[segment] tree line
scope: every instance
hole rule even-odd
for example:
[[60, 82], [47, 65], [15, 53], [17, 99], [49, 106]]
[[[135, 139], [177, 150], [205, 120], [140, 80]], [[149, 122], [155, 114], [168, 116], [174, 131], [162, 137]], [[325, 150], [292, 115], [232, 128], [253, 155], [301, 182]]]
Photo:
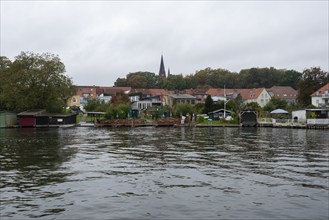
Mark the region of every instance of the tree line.
[[274, 86], [290, 86], [297, 89], [298, 85], [298, 81], [302, 78], [302, 73], [294, 70], [278, 69], [272, 68], [257, 68], [243, 69], [238, 73], [223, 69], [216, 69], [208, 68], [198, 71], [194, 74], [189, 74], [185, 76], [182, 74], [174, 75], [170, 75], [166, 78], [162, 78], [154, 73], [150, 72], [136, 72], [127, 74], [125, 78], [118, 78], [114, 84], [116, 86], [126, 86], [134, 88], [161, 88], [171, 90], [197, 89], [206, 88], [222, 88], [226, 85], [226, 88], [255, 88], [264, 87], [268, 88]]

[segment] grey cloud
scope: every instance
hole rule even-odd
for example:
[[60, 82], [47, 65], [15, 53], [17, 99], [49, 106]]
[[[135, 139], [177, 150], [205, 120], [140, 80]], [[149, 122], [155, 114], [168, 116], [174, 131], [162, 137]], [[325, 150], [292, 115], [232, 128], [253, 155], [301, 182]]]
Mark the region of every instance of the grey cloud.
[[164, 54], [166, 68], [170, 67], [172, 73], [176, 74], [181, 73], [188, 74], [207, 67], [216, 68], [223, 68], [237, 72], [242, 69], [259, 66], [293, 69], [300, 71], [311, 66], [319, 66], [328, 72], [328, 1], [264, 1], [238, 1], [234, 2], [220, 1], [201, 2], [197, 1], [188, 2], [144, 1], [139, 2], [93, 1], [66, 1], [51, 2], [47, 1], [15, 2], [6, 1], [1, 3], [1, 54], [12, 59], [22, 51], [47, 52], [58, 54], [66, 66], [67, 74], [72, 77], [76, 84], [89, 84], [112, 85], [118, 77], [124, 77], [128, 72], [144, 71], [158, 72], [161, 53]]

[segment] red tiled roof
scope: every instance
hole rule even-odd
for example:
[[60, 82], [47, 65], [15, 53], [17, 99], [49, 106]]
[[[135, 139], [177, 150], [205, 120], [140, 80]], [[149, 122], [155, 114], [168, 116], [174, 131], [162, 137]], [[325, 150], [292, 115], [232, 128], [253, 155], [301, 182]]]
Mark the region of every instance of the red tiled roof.
[[134, 89], [130, 91], [132, 92], [130, 93], [142, 93], [143, 95], [158, 96], [169, 94], [171, 94], [171, 92], [167, 90], [163, 89]]
[[149, 94], [152, 96], [156, 96], [168, 94], [168, 91], [164, 89], [149, 89]]
[[329, 89], [329, 83], [326, 84], [326, 85], [322, 87], [311, 95], [311, 96], [315, 96], [324, 94], [326, 90], [327, 92]]
[[254, 99], [256, 99], [261, 93], [265, 88], [258, 88], [254, 89], [225, 89], [225, 92], [224, 89], [209, 89], [207, 92], [208, 95], [215, 96], [224, 96], [224, 94], [240, 94], [243, 100]]
[[194, 95], [207, 94], [208, 89], [185, 89], [184, 92], [186, 94]]
[[257, 98], [265, 88], [257, 88], [253, 89], [238, 89], [239, 92], [238, 92], [241, 96], [243, 100], [256, 99], [257, 99]]
[[266, 89], [272, 97], [277, 97], [283, 99], [296, 99], [298, 92], [296, 90], [289, 86], [273, 86], [272, 88]]
[[118, 92], [123, 92], [130, 91], [131, 89], [131, 87], [99, 87], [97, 88], [97, 92], [98, 96], [100, 94], [110, 94], [114, 95]]

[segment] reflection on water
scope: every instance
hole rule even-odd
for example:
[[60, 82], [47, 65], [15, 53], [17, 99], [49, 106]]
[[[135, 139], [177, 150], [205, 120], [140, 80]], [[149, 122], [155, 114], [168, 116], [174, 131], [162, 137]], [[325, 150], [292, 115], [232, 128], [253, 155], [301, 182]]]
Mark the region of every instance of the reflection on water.
[[56, 219], [116, 219], [120, 218], [139, 219], [322, 219], [328, 219], [328, 167], [328, 138], [327, 131], [317, 130], [298, 130], [263, 128], [151, 128], [116, 129], [75, 128], [71, 129], [0, 129], [0, 209], [1, 219], [25, 219], [29, 218]]

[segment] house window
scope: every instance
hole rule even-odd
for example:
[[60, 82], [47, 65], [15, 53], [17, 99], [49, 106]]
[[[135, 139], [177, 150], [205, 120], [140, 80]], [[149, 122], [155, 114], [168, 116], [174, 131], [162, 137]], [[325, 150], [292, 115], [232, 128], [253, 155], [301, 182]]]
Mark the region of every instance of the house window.
[[74, 103], [78, 102], [77, 101], [76, 98], [73, 98], [72, 101]]

